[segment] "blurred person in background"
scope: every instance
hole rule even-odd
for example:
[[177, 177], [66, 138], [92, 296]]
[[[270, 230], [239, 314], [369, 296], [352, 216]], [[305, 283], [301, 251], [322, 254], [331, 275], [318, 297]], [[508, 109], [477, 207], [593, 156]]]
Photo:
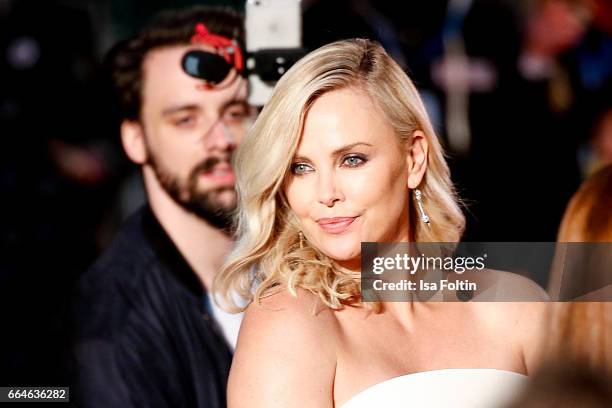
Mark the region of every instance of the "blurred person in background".
[[220, 313], [207, 297], [213, 277], [232, 244], [230, 236], [230, 215], [235, 206], [234, 174], [230, 165], [231, 155], [250, 124], [252, 110], [247, 104], [247, 83], [238, 72], [238, 66], [227, 61], [228, 75], [219, 82], [210, 84], [187, 75], [181, 68], [182, 57], [190, 50], [201, 50], [218, 58], [220, 53], [243, 38], [243, 22], [240, 16], [228, 10], [197, 7], [192, 9], [164, 12], [134, 38], [119, 45], [112, 53], [112, 75], [122, 113], [121, 140], [127, 156], [142, 169], [148, 203], [127, 221], [109, 248], [81, 278], [75, 308], [74, 358], [75, 386], [74, 399], [84, 406], [116, 407], [151, 406], [221, 407], [225, 405], [225, 386], [240, 318]]
[[[557, 60], [560, 55], [578, 44], [587, 31], [589, 23], [592, 17], [592, 2], [588, 0], [533, 0], [528, 2], [528, 9], [525, 24], [524, 40], [519, 60], [519, 69], [522, 75], [529, 79], [538, 80], [546, 78], [553, 78], [557, 73]], [[550, 91], [551, 105], [557, 109], [563, 109], [570, 101], [563, 99], [569, 96], [560, 94], [561, 90], [551, 87]]]
[[[554, 305], [551, 323], [551, 329], [548, 349], [551, 354], [551, 359], [575, 360], [580, 363], [586, 364], [595, 369], [612, 374], [612, 305], [610, 293], [612, 288], [612, 269], [592, 267], [592, 260], [589, 264], [582, 262], [578, 271], [566, 267], [562, 272], [564, 276], [557, 276], [554, 272], [551, 278], [551, 290], [559, 290], [561, 294], [571, 288], [559, 287], [570, 285], [576, 286], [570, 274], [575, 273], [577, 277], [590, 291], [589, 298], [596, 301], [559, 302]], [[582, 243], [585, 247], [603, 245], [605, 250], [609, 248], [612, 241], [612, 165], [608, 165], [588, 178], [573, 197], [568, 206], [559, 230], [558, 243]], [[603, 265], [610, 266], [610, 251], [606, 252]], [[586, 295], [582, 291], [575, 295]]]
[[587, 144], [583, 145], [579, 153], [579, 157], [581, 165], [581, 169], [584, 176], [588, 176], [605, 166], [612, 163], [612, 104], [607, 109], [603, 110], [597, 118], [592, 129], [593, 129]]
[[557, 241], [562, 242], [612, 242], [612, 210], [610, 206], [612, 202], [612, 163], [603, 167], [584, 182], [570, 201], [568, 205], [560, 226]]
[[[612, 405], [612, 279], [610, 244], [612, 240], [612, 165], [608, 165], [587, 179], [569, 203], [559, 230], [558, 240], [565, 253], [565, 268], [554, 270], [549, 289], [553, 300], [558, 292], [563, 300], [574, 300], [554, 303], [550, 310], [549, 329], [545, 339], [546, 348], [544, 362], [525, 392], [513, 406], [520, 407], [608, 407]], [[577, 256], [582, 253], [590, 254], [589, 262], [585, 262], [586, 258], [579, 258], [574, 271], [569, 258]], [[586, 291], [579, 286], [590, 286], [591, 292], [578, 297]], [[599, 263], [593, 264], [593, 255], [602, 256]], [[570, 292], [570, 299], [565, 299]]]
[[599, 372], [583, 365], [556, 363], [545, 367], [531, 380], [527, 389], [511, 406], [517, 408], [609, 408], [612, 404], [612, 377], [603, 375]]
[[[573, 120], [576, 124], [575, 131], [581, 145], [577, 155], [582, 178], [586, 178], [603, 166], [612, 161], [612, 115], [611, 111], [612, 103], [612, 2], [605, 0], [590, 0], [582, 3], [588, 6], [587, 13], [583, 13], [583, 17], [590, 16], [590, 23], [579, 44], [573, 52], [568, 55], [574, 59], [574, 63], [568, 71], [573, 79], [573, 85], [575, 103], [572, 108]], [[567, 55], [561, 59], [567, 61]]]
[[[474, 1], [461, 24], [467, 72], [464, 77], [451, 75], [455, 71], [433, 64], [433, 80], [444, 92], [443, 99], [455, 98], [456, 89], [462, 89], [458, 81], [464, 81], [470, 96], [463, 101], [467, 106], [464, 120], [468, 125], [469, 149], [463, 152], [451, 149], [460, 168], [458, 184], [465, 187], [464, 195], [473, 201], [474, 222], [469, 223], [465, 239], [479, 241], [553, 241], [566, 202], [580, 182], [576, 151], [584, 128], [576, 116], [581, 87], [575, 75], [575, 51], [588, 29], [592, 14], [590, 3], [582, 0], [538, 0], [525, 2], [524, 14], [515, 4], [511, 7], [504, 1]], [[453, 127], [455, 122], [446, 121], [446, 134], [458, 133]], [[447, 109], [453, 107], [446, 102]]]

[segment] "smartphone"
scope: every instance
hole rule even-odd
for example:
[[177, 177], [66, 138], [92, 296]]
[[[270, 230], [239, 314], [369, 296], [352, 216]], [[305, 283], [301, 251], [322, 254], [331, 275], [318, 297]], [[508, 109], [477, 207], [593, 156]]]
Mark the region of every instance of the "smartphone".
[[[300, 0], [247, 0], [246, 7], [246, 49], [248, 53], [254, 53], [260, 51], [282, 49], [296, 49], [301, 48], [302, 38], [302, 28], [301, 5]], [[265, 82], [256, 74], [250, 74], [249, 79], [249, 102], [255, 106], [263, 106], [270, 96], [274, 85], [273, 83]], [[247, 59], [247, 67], [254, 64], [254, 59]]]
[[301, 2], [298, 0], [248, 0], [246, 6], [246, 45], [247, 51], [253, 52], [264, 49], [293, 48], [299, 48], [301, 44], [302, 29], [301, 24]]

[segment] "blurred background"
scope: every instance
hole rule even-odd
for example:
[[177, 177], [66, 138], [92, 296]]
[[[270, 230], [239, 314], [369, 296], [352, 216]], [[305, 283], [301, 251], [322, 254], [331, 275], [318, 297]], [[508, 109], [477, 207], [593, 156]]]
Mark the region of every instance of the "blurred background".
[[[413, 79], [422, 94], [441, 141], [446, 147], [454, 181], [465, 203], [468, 222], [465, 241], [554, 241], [564, 208], [582, 179], [612, 158], [612, 0], [437, 0], [402, 2], [387, 0], [303, 0], [303, 44], [308, 50], [340, 38], [363, 37], [378, 40]], [[0, 189], [2, 196], [0, 218], [0, 340], [0, 385], [67, 385], [63, 367], [65, 349], [70, 332], [67, 318], [74, 285], [79, 276], [111, 240], [120, 223], [144, 200], [138, 171], [126, 161], [120, 145], [115, 111], [104, 64], [104, 56], [116, 42], [138, 31], [158, 10], [200, 4], [226, 5], [244, 11], [244, 1], [95, 0], [0, 0]]]

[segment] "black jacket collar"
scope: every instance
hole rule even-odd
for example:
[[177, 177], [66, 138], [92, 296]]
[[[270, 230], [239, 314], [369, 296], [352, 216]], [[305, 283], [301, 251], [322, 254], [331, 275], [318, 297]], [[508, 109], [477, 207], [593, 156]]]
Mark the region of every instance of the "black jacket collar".
[[142, 210], [142, 228], [144, 235], [148, 241], [160, 262], [169, 272], [174, 274], [181, 283], [201, 302], [207, 294], [203, 285], [198, 277], [159, 222], [152, 211], [150, 206], [146, 205]]

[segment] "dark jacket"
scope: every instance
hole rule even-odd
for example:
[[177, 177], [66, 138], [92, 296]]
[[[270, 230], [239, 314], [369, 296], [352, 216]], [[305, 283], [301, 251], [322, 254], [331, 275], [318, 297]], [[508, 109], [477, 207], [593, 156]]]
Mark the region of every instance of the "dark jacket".
[[[71, 400], [84, 407], [222, 407], [226, 404], [226, 384], [231, 361], [231, 352], [210, 314], [206, 309], [207, 294], [197, 277], [156, 219], [149, 207], [144, 207], [128, 220], [110, 247], [84, 275], [80, 281], [75, 310], [74, 379]], [[201, 250], [206, 250], [204, 242]]]

